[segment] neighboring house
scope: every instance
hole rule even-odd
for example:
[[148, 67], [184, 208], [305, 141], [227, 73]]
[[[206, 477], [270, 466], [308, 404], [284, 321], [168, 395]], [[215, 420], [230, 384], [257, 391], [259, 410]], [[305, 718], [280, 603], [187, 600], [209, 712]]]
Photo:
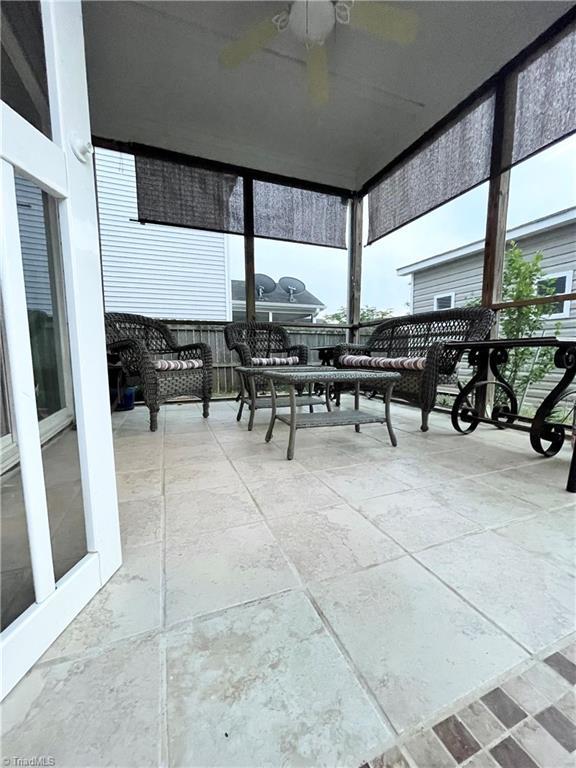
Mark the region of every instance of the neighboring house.
[[138, 221], [136, 183], [134, 157], [123, 153], [96, 149], [96, 170], [105, 306], [107, 311], [128, 312], [173, 319], [227, 320], [231, 318], [227, 246], [227, 235], [220, 233], [150, 224], [141, 225]]
[[[318, 314], [327, 307], [321, 301], [307, 290], [292, 296], [283, 290], [277, 282], [275, 288], [272, 292], [256, 297], [256, 317], [257, 321], [292, 322], [314, 322]], [[245, 281], [237, 280], [231, 280], [232, 296], [232, 315], [234, 320], [242, 320], [245, 316]]]
[[[481, 295], [483, 263], [484, 241], [479, 241], [397, 269], [398, 276], [411, 276], [411, 306], [414, 313], [465, 305]], [[576, 289], [576, 206], [514, 228], [507, 233], [507, 240], [516, 242], [527, 259], [540, 250], [543, 254], [542, 267], [547, 281], [555, 279], [555, 293], [570, 293]], [[558, 302], [544, 324], [543, 335], [554, 335], [558, 324], [562, 336], [576, 337], [576, 301]], [[533, 383], [527, 395], [527, 403], [538, 404], [558, 378], [557, 372], [553, 372], [541, 382]]]
[[[397, 269], [397, 275], [412, 277], [411, 306], [414, 313], [465, 305], [481, 294], [482, 284], [484, 241], [478, 241], [464, 246]], [[556, 293], [571, 293], [576, 277], [576, 206], [514, 228], [507, 233], [507, 241], [516, 241], [525, 257], [529, 258], [539, 251], [543, 253], [542, 267], [547, 279], [556, 278]], [[564, 302], [563, 306], [558, 308], [551, 320], [561, 319], [563, 327], [576, 327], [576, 302]]]

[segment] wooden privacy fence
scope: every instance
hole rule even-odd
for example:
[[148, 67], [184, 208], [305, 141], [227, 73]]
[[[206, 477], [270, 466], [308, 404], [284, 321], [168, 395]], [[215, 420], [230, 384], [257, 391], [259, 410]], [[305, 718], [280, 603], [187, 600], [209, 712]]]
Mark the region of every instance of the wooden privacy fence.
[[[163, 320], [175, 336], [178, 344], [182, 345], [197, 342], [204, 342], [212, 347], [214, 366], [214, 396], [221, 397], [235, 395], [238, 390], [238, 382], [234, 370], [238, 364], [237, 355], [229, 351], [226, 346], [224, 336], [225, 322], [210, 322], [171, 320]], [[325, 326], [312, 324], [308, 327], [293, 327], [285, 326], [293, 343], [306, 345], [310, 348], [345, 343], [347, 334], [346, 327]], [[309, 364], [320, 364], [317, 352], [311, 350]]]

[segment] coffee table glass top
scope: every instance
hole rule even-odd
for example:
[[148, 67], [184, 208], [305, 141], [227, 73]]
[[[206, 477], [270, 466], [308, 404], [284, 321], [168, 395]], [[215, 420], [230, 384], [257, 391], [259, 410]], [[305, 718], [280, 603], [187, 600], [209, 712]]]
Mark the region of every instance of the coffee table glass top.
[[353, 369], [340, 369], [326, 366], [318, 367], [295, 366], [291, 367], [267, 367], [263, 366], [258, 368], [237, 368], [239, 372], [252, 374], [256, 372], [262, 376], [281, 383], [294, 384], [319, 383], [325, 382], [336, 383], [377, 383], [398, 381], [401, 377], [398, 372], [367, 370], [357, 368]]

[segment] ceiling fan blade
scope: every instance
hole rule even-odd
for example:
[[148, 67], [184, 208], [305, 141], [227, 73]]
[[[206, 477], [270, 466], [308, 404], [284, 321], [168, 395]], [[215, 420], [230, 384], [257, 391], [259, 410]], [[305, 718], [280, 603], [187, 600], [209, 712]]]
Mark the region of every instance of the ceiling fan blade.
[[240, 39], [234, 41], [223, 48], [220, 54], [220, 61], [223, 66], [230, 68], [237, 67], [249, 58], [254, 53], [279, 34], [279, 30], [271, 19], [266, 19], [249, 28]]
[[418, 25], [418, 15], [413, 11], [397, 7], [384, 2], [372, 2], [368, 0], [357, 0], [353, 5], [350, 12], [350, 25], [355, 28], [360, 29], [380, 38], [404, 44], [415, 42]]
[[322, 45], [315, 45], [308, 50], [307, 68], [308, 88], [310, 96], [315, 104], [322, 105], [328, 103], [329, 94], [328, 71], [326, 46]]

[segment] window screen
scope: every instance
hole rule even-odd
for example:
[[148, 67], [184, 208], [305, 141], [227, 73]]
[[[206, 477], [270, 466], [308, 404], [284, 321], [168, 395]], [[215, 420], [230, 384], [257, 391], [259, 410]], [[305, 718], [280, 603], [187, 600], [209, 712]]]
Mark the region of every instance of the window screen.
[[[567, 293], [571, 291], [572, 283], [572, 272], [570, 272], [546, 275], [538, 281], [537, 290], [538, 296], [544, 296]], [[570, 301], [557, 301], [546, 305], [546, 314], [549, 316], [569, 316]]]
[[470, 108], [423, 146], [419, 148], [398, 166], [391, 170], [369, 194], [369, 244], [423, 214], [435, 208], [486, 180], [489, 176], [494, 112], [494, 95], [492, 91]]
[[436, 310], [449, 309], [453, 307], [454, 300], [454, 296], [451, 292], [450, 294], [440, 295], [434, 297], [434, 309]]
[[138, 209], [140, 221], [232, 233], [243, 233], [243, 185], [242, 178], [234, 174], [200, 168], [168, 160], [146, 157], [136, 155], [135, 161]]
[[[243, 178], [232, 173], [204, 169], [175, 161], [136, 155], [135, 162], [139, 221], [239, 234], [244, 234]], [[268, 182], [254, 181], [254, 234], [258, 237], [342, 248], [346, 246], [347, 200], [337, 196]]]
[[512, 161], [516, 163], [552, 143], [576, 131], [576, 25], [572, 25], [550, 45], [529, 61], [516, 75], [516, 107]]
[[346, 232], [347, 200], [337, 196], [307, 190], [293, 186], [287, 186], [259, 181], [254, 181], [254, 234], [259, 237], [341, 248], [346, 248]]

